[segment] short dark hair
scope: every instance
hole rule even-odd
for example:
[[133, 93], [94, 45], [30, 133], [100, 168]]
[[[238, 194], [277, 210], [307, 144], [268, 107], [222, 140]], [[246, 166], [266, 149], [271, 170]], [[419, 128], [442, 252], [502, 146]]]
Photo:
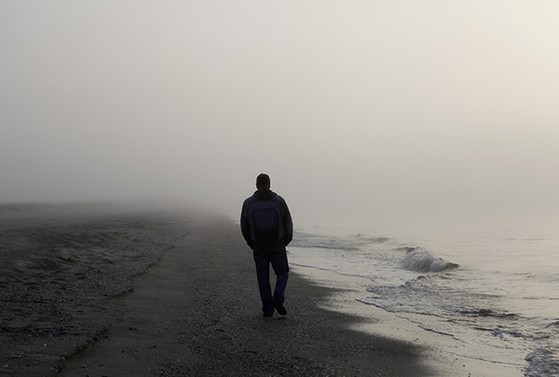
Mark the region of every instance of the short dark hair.
[[271, 184], [271, 182], [270, 177], [266, 174], [264, 173], [262, 173], [258, 175], [256, 179], [256, 187], [260, 189], [261, 188], [269, 188]]

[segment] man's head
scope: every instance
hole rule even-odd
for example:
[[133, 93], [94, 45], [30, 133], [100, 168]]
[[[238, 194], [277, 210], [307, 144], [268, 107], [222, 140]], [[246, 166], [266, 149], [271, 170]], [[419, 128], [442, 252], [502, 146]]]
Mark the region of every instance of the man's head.
[[256, 185], [257, 189], [270, 189], [271, 183], [270, 177], [266, 174], [264, 173], [262, 173], [258, 175], [256, 179]]

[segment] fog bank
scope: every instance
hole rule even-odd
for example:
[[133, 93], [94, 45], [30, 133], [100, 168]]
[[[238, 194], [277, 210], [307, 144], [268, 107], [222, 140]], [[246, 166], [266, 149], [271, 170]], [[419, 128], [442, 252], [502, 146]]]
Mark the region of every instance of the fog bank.
[[558, 212], [559, 176], [554, 172], [559, 165], [559, 96], [558, 3], [551, 1], [527, 2], [483, 1], [288, 1], [280, 3], [243, 1], [24, 1], [7, 0], [0, 3], [0, 136], [0, 202], [100, 200], [171, 200], [221, 208], [228, 213], [238, 211], [242, 200], [252, 192], [257, 173], [270, 173], [273, 188], [286, 198], [295, 215], [312, 223], [354, 221], [392, 214]]

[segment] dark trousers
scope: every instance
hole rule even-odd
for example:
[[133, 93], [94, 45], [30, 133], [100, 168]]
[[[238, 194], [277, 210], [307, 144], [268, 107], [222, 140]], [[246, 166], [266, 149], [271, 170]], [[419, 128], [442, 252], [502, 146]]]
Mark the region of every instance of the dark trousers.
[[[264, 315], [268, 316], [272, 314], [274, 310], [273, 306], [273, 302], [283, 303], [284, 299], [284, 293], [288, 282], [289, 269], [285, 247], [282, 245], [274, 245], [269, 247], [255, 247], [253, 254], [256, 267], [257, 277], [260, 295], [262, 303], [262, 310]], [[274, 291], [272, 295], [270, 280], [270, 263], [276, 276], [276, 282]]]

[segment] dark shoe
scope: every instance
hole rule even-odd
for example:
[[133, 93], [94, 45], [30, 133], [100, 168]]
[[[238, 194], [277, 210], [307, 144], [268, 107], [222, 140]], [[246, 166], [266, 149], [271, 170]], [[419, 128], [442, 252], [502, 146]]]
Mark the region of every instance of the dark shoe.
[[263, 308], [263, 316], [268, 318], [273, 316], [274, 312], [274, 308], [275, 307], [271, 306], [268, 308]]
[[286, 309], [285, 308], [282, 303], [278, 302], [274, 302], [273, 304], [275, 309], [278, 313], [278, 314], [282, 315], [286, 315], [287, 313]]

